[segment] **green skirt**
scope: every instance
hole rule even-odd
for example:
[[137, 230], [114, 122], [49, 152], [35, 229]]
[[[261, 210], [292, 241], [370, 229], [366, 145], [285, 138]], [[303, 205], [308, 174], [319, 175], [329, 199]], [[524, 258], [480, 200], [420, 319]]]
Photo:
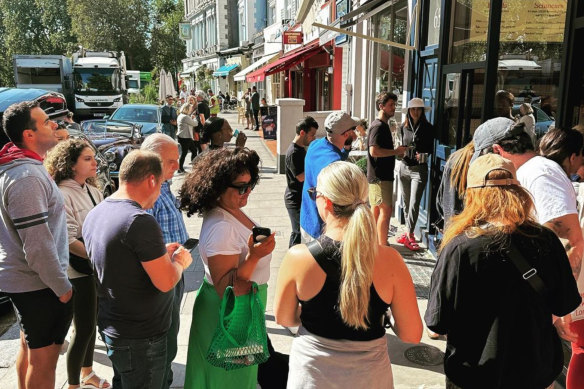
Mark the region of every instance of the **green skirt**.
[[[228, 389], [232, 388], [243, 389], [257, 389], [257, 365], [230, 371], [215, 367], [209, 364], [205, 358], [217, 325], [221, 300], [218, 295], [213, 285], [204, 280], [197, 293], [193, 311], [189, 340], [184, 389]], [[267, 284], [259, 285], [259, 297], [265, 308], [267, 300]]]

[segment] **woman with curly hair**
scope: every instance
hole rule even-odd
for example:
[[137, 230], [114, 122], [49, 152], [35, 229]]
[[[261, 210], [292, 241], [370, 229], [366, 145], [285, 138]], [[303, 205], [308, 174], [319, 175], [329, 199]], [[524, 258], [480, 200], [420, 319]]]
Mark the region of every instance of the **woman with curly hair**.
[[255, 245], [251, 234], [252, 228], [258, 224], [241, 210], [247, 205], [249, 195], [259, 180], [259, 157], [255, 151], [243, 148], [230, 149], [223, 148], [202, 153], [195, 161], [192, 171], [186, 178], [180, 191], [181, 209], [187, 211], [188, 216], [196, 213], [204, 217], [200, 235], [199, 250], [205, 271], [205, 278], [196, 296], [190, 333], [184, 388], [189, 389], [257, 388], [257, 365], [230, 371], [215, 367], [207, 362], [206, 354], [218, 322], [220, 302], [230, 279], [235, 278], [233, 285], [237, 295], [247, 293], [252, 281], [258, 284], [260, 299], [265, 306], [267, 299], [267, 284], [270, 274], [271, 253], [275, 246], [274, 233]]
[[[70, 253], [89, 261], [85, 246], [81, 238], [82, 234], [82, 226], [86, 216], [95, 205], [104, 199], [100, 191], [96, 186], [97, 164], [94, 151], [85, 141], [77, 139], [70, 139], [58, 143], [54, 148], [50, 150], [44, 162], [46, 168], [57, 184], [63, 195], [65, 202]], [[74, 315], [73, 320], [74, 330], [67, 353], [67, 366], [69, 389], [80, 388], [110, 388], [109, 383], [95, 375], [92, 368], [96, 333], [97, 305], [96, 287], [93, 276], [75, 270], [70, 265], [68, 269], [68, 276], [75, 290], [73, 301]]]

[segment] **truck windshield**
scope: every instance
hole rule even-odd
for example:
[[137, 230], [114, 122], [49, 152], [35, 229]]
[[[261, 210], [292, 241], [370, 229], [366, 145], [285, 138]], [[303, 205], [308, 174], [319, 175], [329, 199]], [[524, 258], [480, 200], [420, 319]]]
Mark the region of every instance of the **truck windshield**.
[[132, 79], [128, 80], [128, 88], [138, 89], [139, 87], [138, 80], [137, 80]]
[[75, 92], [78, 93], [92, 94], [99, 93], [101, 94], [106, 93], [120, 93], [118, 84], [119, 82], [119, 69], [111, 68], [76, 68], [74, 70]]

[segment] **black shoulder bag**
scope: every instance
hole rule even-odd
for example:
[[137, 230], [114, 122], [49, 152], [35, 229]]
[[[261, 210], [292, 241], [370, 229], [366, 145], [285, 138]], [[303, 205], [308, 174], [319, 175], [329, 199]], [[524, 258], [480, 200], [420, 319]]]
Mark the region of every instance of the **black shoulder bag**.
[[517, 248], [512, 242], [509, 248], [509, 253], [508, 257], [517, 269], [522, 276], [530, 285], [540, 296], [545, 298], [547, 294], [547, 288], [540, 276], [537, 274], [537, 270], [529, 264], [521, 252]]
[[[69, 251], [69, 263], [74, 270], [81, 273], [88, 275], [92, 275], [94, 271], [93, 266], [90, 260], [86, 258], [81, 257]], [[91, 193], [87, 184], [86, 185], [87, 192], [95, 208], [97, 204]], [[77, 240], [84, 242], [82, 236]]]

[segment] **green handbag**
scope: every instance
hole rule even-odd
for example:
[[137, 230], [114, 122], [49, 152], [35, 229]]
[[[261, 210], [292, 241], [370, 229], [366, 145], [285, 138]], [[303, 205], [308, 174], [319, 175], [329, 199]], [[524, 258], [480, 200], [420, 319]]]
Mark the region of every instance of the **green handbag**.
[[252, 283], [251, 289], [248, 294], [236, 297], [232, 286], [226, 287], [221, 303], [218, 323], [206, 356], [207, 361], [212, 365], [227, 370], [232, 370], [262, 363], [268, 359], [269, 355], [267, 344], [267, 335], [265, 323], [264, 308], [258, 296], [258, 287], [256, 283]]

